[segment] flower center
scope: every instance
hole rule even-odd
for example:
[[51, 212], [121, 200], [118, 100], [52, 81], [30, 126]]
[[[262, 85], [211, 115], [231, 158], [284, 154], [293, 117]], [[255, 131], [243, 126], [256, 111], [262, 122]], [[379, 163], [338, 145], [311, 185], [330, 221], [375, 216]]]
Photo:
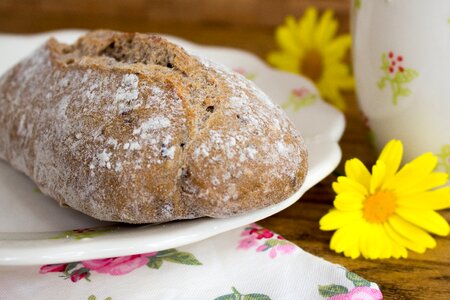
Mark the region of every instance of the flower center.
[[316, 50], [308, 50], [310, 51], [306, 52], [300, 64], [300, 73], [303, 74], [309, 78], [314, 81], [318, 81], [322, 75], [323, 69], [322, 59], [322, 55]]
[[379, 191], [372, 195], [367, 198], [364, 203], [363, 211], [363, 215], [366, 220], [373, 223], [382, 223], [386, 221], [395, 211], [396, 205], [396, 197], [393, 192], [389, 191]]

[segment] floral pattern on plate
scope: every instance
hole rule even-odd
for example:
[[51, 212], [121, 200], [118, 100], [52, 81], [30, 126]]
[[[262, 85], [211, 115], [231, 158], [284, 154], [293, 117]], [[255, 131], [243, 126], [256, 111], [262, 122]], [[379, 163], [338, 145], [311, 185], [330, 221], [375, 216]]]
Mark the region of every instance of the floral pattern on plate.
[[236, 67], [238, 68], [233, 68], [233, 72], [234, 71], [242, 75], [249, 80], [251, 80], [255, 79], [256, 75], [256, 73], [248, 71], [244, 68], [240, 67]]
[[315, 103], [315, 102], [318, 98], [318, 95], [314, 93], [307, 88], [305, 87], [300, 87], [302, 88], [297, 88], [292, 90], [289, 96], [287, 101], [282, 104], [281, 107], [286, 110], [291, 108], [296, 112], [300, 110], [301, 108], [309, 106]]
[[66, 231], [61, 232], [56, 235], [49, 238], [50, 239], [70, 239], [79, 240], [87, 238], [91, 238], [104, 235], [105, 234], [109, 232], [111, 232], [115, 230], [115, 228], [83, 228], [81, 229], [77, 229]]

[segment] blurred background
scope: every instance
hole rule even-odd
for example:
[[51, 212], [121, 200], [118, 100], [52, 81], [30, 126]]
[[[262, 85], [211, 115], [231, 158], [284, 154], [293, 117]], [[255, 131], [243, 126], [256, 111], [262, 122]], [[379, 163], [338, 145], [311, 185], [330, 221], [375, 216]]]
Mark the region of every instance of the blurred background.
[[21, 33], [30, 33], [67, 28], [83, 28], [88, 29], [103, 28], [127, 31], [157, 32], [175, 35], [189, 39], [195, 42], [210, 44], [217, 44], [236, 47], [252, 51], [261, 56], [274, 48], [273, 32], [275, 27], [283, 22], [286, 15], [300, 16], [308, 6], [314, 6], [321, 10], [328, 8], [334, 9], [336, 18], [341, 22], [339, 32], [348, 32], [348, 20], [350, 0], [126, 0], [18, 0], [0, 0], [0, 32]]

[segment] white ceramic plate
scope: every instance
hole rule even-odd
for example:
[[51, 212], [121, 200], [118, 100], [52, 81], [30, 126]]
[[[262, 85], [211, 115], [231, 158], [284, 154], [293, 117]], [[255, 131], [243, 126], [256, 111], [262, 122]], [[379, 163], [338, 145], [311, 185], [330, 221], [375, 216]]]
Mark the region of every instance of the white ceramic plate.
[[[7, 163], [0, 161], [0, 265], [23, 265], [56, 263], [127, 255], [162, 250], [189, 244], [262, 219], [281, 211], [295, 202], [309, 189], [334, 170], [342, 157], [338, 142], [343, 132], [345, 123], [343, 114], [321, 100], [313, 84], [302, 77], [274, 70], [252, 54], [235, 49], [201, 46], [173, 37], [167, 37], [192, 52], [228, 66], [250, 78], [268, 94], [273, 101], [285, 108], [288, 115], [302, 133], [307, 143], [309, 154], [309, 172], [302, 188], [286, 200], [276, 205], [236, 217], [221, 219], [202, 218], [194, 220], [173, 222], [159, 225], [127, 226], [98, 221], [73, 210], [59, 207], [57, 203], [37, 191], [35, 186], [27, 177], [11, 168]], [[29, 54], [51, 36], [68, 43], [73, 42], [83, 31], [59, 31], [35, 35], [24, 36], [10, 35], [0, 35], [0, 74]]]

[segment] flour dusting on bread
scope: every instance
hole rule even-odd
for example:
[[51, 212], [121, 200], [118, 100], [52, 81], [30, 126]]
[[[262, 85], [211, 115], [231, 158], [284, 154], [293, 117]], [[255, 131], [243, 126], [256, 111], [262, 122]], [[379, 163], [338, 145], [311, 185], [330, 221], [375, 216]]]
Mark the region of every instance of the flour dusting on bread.
[[33, 179], [41, 190], [61, 203], [99, 219], [135, 223], [161, 222], [206, 216], [225, 217], [243, 213], [280, 202], [300, 188], [307, 171], [307, 155], [303, 140], [281, 109], [273, 104], [265, 94], [250, 81], [226, 68], [189, 54], [181, 48], [157, 36], [107, 31], [94, 31], [82, 37], [73, 45], [62, 44], [52, 39], [0, 78], [0, 156]]

